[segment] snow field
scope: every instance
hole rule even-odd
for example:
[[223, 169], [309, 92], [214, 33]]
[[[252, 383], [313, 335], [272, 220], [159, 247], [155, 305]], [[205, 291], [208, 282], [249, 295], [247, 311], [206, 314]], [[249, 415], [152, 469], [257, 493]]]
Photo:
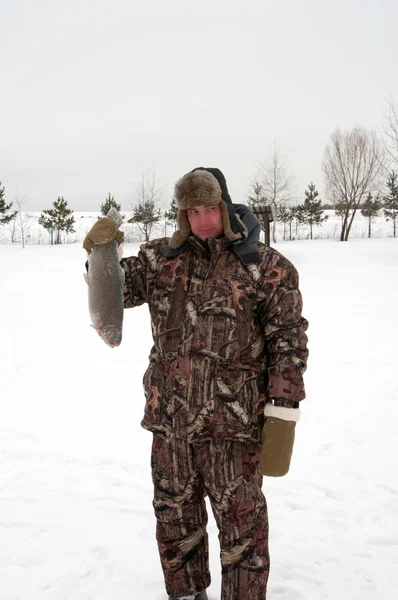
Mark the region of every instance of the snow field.
[[[80, 245], [19, 247], [4, 244], [0, 246], [0, 317], [3, 340], [1, 355], [0, 438], [0, 600], [89, 600], [166, 599], [156, 546], [149, 461], [152, 435], [140, 428], [144, 399], [141, 383], [152, 341], [147, 307], [126, 311], [122, 346], [112, 350], [103, 343], [89, 325], [86, 286], [82, 277], [85, 257]], [[295, 450], [289, 475], [280, 479], [264, 479], [263, 489], [269, 506], [271, 569], [268, 598], [276, 600], [325, 599], [355, 600], [392, 598], [398, 587], [398, 471], [395, 457], [398, 387], [396, 372], [398, 349], [396, 310], [398, 303], [398, 239], [372, 239], [340, 243], [328, 240], [281, 243], [275, 246], [297, 266], [304, 300], [304, 314], [309, 321], [310, 359], [306, 378], [307, 398], [302, 405], [302, 418], [297, 427]], [[217, 531], [209, 513], [212, 582], [208, 600], [219, 599], [220, 582]], [[125, 246], [125, 256], [136, 252], [139, 244]]]

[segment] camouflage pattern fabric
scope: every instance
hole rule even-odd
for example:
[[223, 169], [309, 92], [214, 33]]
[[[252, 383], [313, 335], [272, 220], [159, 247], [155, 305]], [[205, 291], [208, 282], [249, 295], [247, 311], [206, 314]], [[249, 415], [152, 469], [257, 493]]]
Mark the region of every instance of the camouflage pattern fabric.
[[144, 376], [146, 407], [142, 424], [144, 428], [167, 435], [184, 433], [188, 440], [207, 439], [233, 439], [248, 442], [259, 442], [265, 401], [272, 397], [277, 405], [292, 407], [305, 397], [303, 379], [307, 356], [306, 320], [301, 316], [302, 304], [297, 272], [291, 263], [276, 251], [259, 244], [261, 264], [244, 265], [229, 248], [230, 242], [225, 238], [209, 241], [209, 247], [196, 238], [190, 236], [188, 249], [176, 257], [166, 258], [160, 251], [163, 240], [155, 240], [142, 246], [138, 256], [123, 259], [121, 264], [125, 272], [125, 308], [133, 307], [147, 302], [150, 310], [154, 345], [151, 352], [149, 366]]
[[204, 495], [208, 495], [219, 530], [222, 572], [222, 591], [221, 600], [265, 600], [269, 567], [267, 506], [261, 488], [262, 478], [258, 470], [258, 464], [261, 448], [260, 444], [245, 444], [231, 440], [199, 441], [192, 443], [174, 436], [168, 437], [162, 434], [154, 434], [152, 453], [152, 475], [155, 488], [154, 507], [157, 520], [157, 539], [167, 592], [174, 596], [195, 594], [210, 586], [210, 575], [208, 565], [208, 539], [206, 531], [207, 517]]
[[220, 533], [223, 600], [265, 600], [269, 565], [267, 534], [268, 530], [266, 503], [261, 491], [261, 476], [258, 469], [264, 405], [271, 397], [276, 405], [294, 408], [305, 396], [303, 378], [308, 354], [306, 333], [307, 321], [301, 316], [302, 304], [297, 272], [291, 263], [276, 251], [258, 243], [261, 263], [245, 265], [231, 249], [227, 238], [209, 240], [208, 245], [191, 236], [186, 250], [170, 259], [162, 254], [161, 247], [165, 240], [155, 240], [141, 246], [138, 256], [122, 259], [121, 264], [125, 272], [124, 307], [129, 308], [148, 302], [154, 343], [144, 381], [146, 403], [142, 426], [154, 433], [152, 461], [158, 545], [168, 593], [176, 596], [197, 593], [210, 584], [206, 528], [207, 518], [203, 497], [208, 494]]

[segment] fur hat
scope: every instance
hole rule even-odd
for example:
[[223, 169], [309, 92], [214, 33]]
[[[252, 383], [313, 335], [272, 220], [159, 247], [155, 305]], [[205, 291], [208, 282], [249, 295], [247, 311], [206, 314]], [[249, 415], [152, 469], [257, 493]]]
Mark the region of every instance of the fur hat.
[[169, 241], [170, 248], [179, 248], [191, 234], [187, 211], [199, 205], [210, 206], [220, 204], [224, 233], [227, 238], [232, 241], [238, 240], [242, 237], [240, 233], [234, 233], [231, 228], [228, 209], [228, 204], [232, 206], [232, 202], [228, 192], [226, 181], [222, 172], [216, 168], [207, 168], [199, 167], [183, 176], [175, 185], [175, 197], [178, 209], [178, 215], [177, 220], [178, 228]]

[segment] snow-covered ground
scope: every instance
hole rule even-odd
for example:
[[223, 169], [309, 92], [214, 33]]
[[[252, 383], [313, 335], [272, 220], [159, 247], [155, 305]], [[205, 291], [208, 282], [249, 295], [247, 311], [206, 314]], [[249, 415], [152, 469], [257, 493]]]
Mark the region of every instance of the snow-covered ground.
[[[166, 600], [156, 546], [149, 461], [151, 434], [139, 428], [144, 402], [141, 381], [152, 342], [146, 306], [125, 312], [124, 342], [117, 350], [106, 347], [89, 326], [85, 283], [82, 276], [85, 257], [80, 244], [20, 247], [0, 244], [1, 415], [0, 433], [0, 600]], [[285, 478], [263, 480], [270, 513], [270, 546], [272, 563], [268, 598], [276, 600], [391, 600], [398, 590], [398, 472], [396, 454], [398, 390], [397, 368], [398, 240], [388, 239], [356, 240], [344, 243], [327, 240], [277, 244], [277, 248], [294, 262], [299, 269], [306, 317], [310, 320], [310, 360], [306, 380], [308, 397], [302, 404], [303, 415], [298, 427], [291, 472]], [[212, 582], [208, 600], [219, 599], [220, 581], [217, 534], [213, 520], [210, 524]], [[136, 252], [138, 245], [126, 245], [125, 255]]]

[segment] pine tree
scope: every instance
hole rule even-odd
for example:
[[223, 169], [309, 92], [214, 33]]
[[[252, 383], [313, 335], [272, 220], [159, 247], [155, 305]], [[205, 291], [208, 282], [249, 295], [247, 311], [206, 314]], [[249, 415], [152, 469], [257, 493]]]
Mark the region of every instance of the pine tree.
[[165, 211], [164, 215], [167, 224], [170, 224], [174, 226], [174, 230], [176, 228], [178, 213], [178, 209], [175, 198], [173, 196], [170, 207], [169, 211]]
[[322, 225], [328, 218], [328, 216], [323, 216], [322, 201], [318, 198], [319, 194], [315, 185], [311, 182], [308, 187], [308, 190], [305, 190], [305, 195], [306, 197], [304, 203], [298, 207], [298, 217], [300, 222], [310, 226], [310, 239], [313, 239], [313, 225]]
[[[57, 201], [53, 201], [53, 209], [44, 210], [38, 221], [42, 226], [50, 232], [51, 238], [51, 244], [61, 244], [61, 232], [72, 233], [75, 231], [73, 227], [75, 222], [73, 214], [73, 210], [67, 207], [67, 202], [62, 198], [58, 197]], [[53, 237], [54, 230], [56, 233], [55, 243]]]
[[284, 227], [284, 233], [283, 238], [285, 242], [287, 235], [287, 227], [289, 224], [289, 235], [290, 241], [292, 238], [292, 233], [291, 228], [292, 222], [295, 217], [295, 212], [294, 207], [288, 207], [285, 205], [280, 205], [277, 210], [277, 220], [283, 223]]
[[145, 236], [145, 241], [149, 241], [152, 228], [154, 224], [158, 222], [161, 218], [161, 209], [156, 209], [155, 201], [149, 200], [141, 203], [137, 205], [133, 208], [133, 217], [128, 221], [137, 223], [139, 227]]
[[0, 183], [0, 225], [4, 225], [7, 224], [15, 218], [17, 214], [17, 211], [13, 212], [9, 214], [6, 214], [6, 211], [9, 211], [14, 203], [6, 204], [5, 199], [5, 186], [1, 187], [1, 181]]
[[264, 195], [262, 186], [257, 182], [256, 182], [252, 184], [253, 190], [254, 195], [249, 195], [248, 198], [248, 205], [251, 207], [261, 205], [268, 205], [269, 203], [267, 200], [266, 196]]
[[394, 239], [396, 236], [396, 222], [398, 215], [398, 176], [393, 170], [387, 181], [387, 186], [389, 189], [389, 194], [383, 197], [384, 205], [384, 214], [387, 221], [392, 220], [393, 222], [393, 231]]
[[112, 207], [116, 209], [119, 213], [121, 210], [121, 204], [119, 204], [114, 200], [114, 196], [111, 196], [110, 191], [105, 201], [101, 206], [100, 211], [102, 216], [107, 216], [107, 215], [109, 211]]
[[372, 193], [368, 193], [368, 195], [365, 201], [361, 210], [362, 215], [368, 218], [368, 238], [372, 237], [371, 236], [371, 227], [372, 219], [378, 215], [379, 210], [381, 206], [381, 201], [378, 195], [373, 201], [372, 197]]

